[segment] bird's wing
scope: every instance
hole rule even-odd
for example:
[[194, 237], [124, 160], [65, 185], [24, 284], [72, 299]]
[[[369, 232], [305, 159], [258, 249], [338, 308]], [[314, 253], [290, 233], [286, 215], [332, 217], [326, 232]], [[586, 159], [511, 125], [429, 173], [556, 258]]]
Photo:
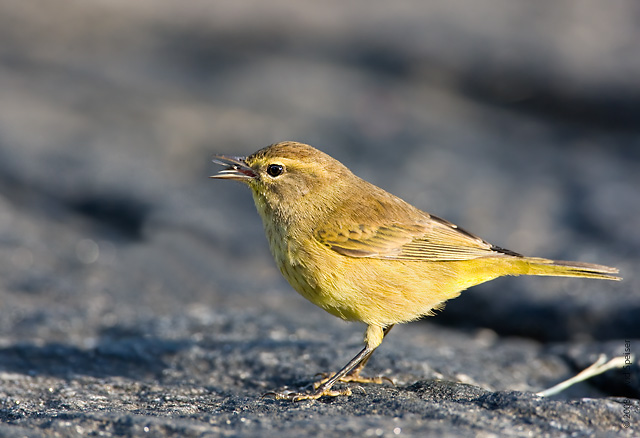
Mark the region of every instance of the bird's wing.
[[425, 214], [420, 221], [411, 223], [393, 223], [381, 225], [355, 224], [348, 226], [329, 226], [316, 229], [315, 238], [322, 244], [343, 255], [354, 257], [363, 257], [383, 259], [415, 261], [455, 261], [475, 259], [481, 257], [505, 255], [520, 256], [516, 253], [495, 246], [443, 219]]

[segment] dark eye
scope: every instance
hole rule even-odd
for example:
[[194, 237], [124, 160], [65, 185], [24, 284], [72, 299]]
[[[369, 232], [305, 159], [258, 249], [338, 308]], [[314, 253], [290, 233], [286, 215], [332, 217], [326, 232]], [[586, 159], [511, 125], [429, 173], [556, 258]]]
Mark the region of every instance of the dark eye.
[[284, 168], [282, 165], [278, 164], [269, 164], [267, 168], [267, 173], [272, 177], [276, 177], [280, 175], [284, 172]]

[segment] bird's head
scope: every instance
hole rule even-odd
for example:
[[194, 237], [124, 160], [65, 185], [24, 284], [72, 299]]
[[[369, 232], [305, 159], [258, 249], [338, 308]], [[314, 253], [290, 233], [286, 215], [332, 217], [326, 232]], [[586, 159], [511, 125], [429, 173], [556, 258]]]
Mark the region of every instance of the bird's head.
[[247, 157], [215, 156], [213, 161], [226, 167], [210, 178], [227, 179], [243, 182], [251, 188], [258, 208], [263, 214], [262, 207], [286, 216], [302, 211], [306, 208], [323, 209], [323, 203], [343, 191], [353, 175], [345, 166], [328, 155], [308, 145], [295, 142], [282, 142], [264, 148]]

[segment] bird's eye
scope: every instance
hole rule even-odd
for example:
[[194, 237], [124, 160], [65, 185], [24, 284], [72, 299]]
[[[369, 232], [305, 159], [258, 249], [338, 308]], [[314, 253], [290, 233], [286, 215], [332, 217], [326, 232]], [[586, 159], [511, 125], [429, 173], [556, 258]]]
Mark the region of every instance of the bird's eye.
[[280, 175], [284, 172], [284, 168], [282, 165], [278, 164], [269, 164], [267, 168], [267, 173], [272, 177], [276, 177]]

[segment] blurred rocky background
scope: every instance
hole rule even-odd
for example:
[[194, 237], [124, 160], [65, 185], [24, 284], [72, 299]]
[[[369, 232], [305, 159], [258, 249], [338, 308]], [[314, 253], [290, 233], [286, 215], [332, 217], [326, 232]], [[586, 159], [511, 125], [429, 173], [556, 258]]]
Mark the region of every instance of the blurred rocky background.
[[[106, 0], [33, 0], [0, 2], [0, 436], [140, 435], [161, 436], [399, 436], [638, 436], [640, 380], [637, 364], [629, 374], [615, 369], [548, 400], [531, 395], [579, 372], [602, 354], [623, 355], [626, 339], [637, 356], [640, 352], [640, 76], [640, 3], [633, 1], [446, 1], [354, 2]], [[499, 279], [465, 292], [436, 317], [394, 329], [367, 367], [368, 373], [393, 376], [397, 386], [364, 386], [351, 397], [293, 404], [260, 397], [269, 390], [308, 385], [316, 372], [336, 370], [360, 349], [363, 325], [343, 323], [300, 298], [282, 279], [271, 258], [249, 192], [240, 185], [207, 179], [218, 168], [209, 161], [214, 153], [243, 155], [283, 139], [310, 143], [345, 163], [356, 173], [429, 212], [448, 219], [493, 243], [526, 254], [618, 266], [624, 282], [543, 278]]]

